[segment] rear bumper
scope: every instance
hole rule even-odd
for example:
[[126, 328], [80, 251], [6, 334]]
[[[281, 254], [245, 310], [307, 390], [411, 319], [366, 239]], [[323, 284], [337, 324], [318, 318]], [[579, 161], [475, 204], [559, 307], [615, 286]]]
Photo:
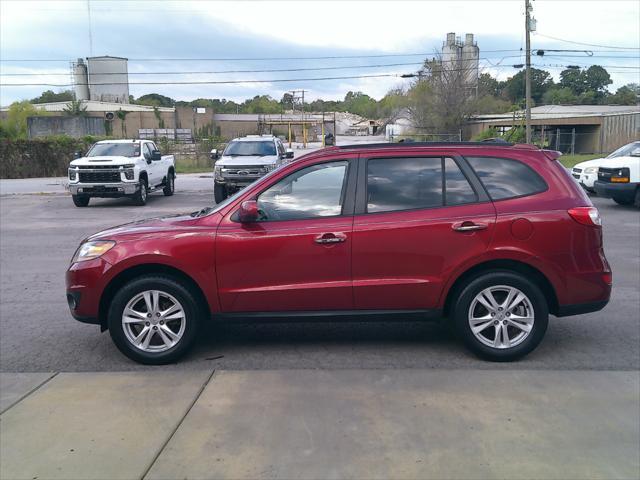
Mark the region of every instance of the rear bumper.
[[611, 198], [615, 197], [632, 199], [639, 184], [637, 183], [613, 183], [598, 181], [596, 181], [594, 185], [596, 191], [598, 195], [607, 198]]
[[69, 184], [69, 190], [72, 195], [86, 195], [98, 197], [114, 197], [135, 194], [139, 188], [139, 184], [135, 183], [122, 182], [120, 183], [99, 184], [87, 183]]
[[560, 306], [556, 312], [555, 316], [559, 317], [563, 317], [584, 314], [594, 312], [601, 310], [608, 304], [609, 300], [608, 299], [602, 301], [587, 303]]

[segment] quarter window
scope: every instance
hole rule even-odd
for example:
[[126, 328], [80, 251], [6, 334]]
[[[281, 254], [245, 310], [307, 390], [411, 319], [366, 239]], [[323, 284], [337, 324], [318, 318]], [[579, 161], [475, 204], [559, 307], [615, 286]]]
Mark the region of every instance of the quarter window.
[[286, 177], [260, 194], [257, 200], [262, 219], [268, 221], [305, 219], [341, 215], [348, 169], [348, 161], [339, 161], [320, 164], [301, 169]]
[[484, 185], [492, 200], [499, 200], [535, 194], [547, 190], [547, 185], [543, 179], [534, 171], [528, 166], [521, 162], [512, 159], [488, 157], [467, 157], [466, 159], [473, 168]]

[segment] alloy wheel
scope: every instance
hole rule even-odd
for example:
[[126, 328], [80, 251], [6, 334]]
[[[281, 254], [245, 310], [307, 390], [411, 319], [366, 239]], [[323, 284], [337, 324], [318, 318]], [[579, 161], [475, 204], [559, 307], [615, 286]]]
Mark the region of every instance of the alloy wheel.
[[532, 302], [522, 291], [514, 287], [505, 285], [500, 285], [487, 288], [478, 293], [471, 302], [468, 314], [468, 322], [473, 335], [483, 344], [496, 349], [505, 349], [514, 347], [523, 342], [532, 331], [535, 319], [535, 314]]
[[157, 290], [148, 290], [135, 295], [125, 306], [122, 316], [122, 325], [127, 340], [135, 347], [143, 351], [155, 353], [166, 351], [175, 346], [183, 336], [186, 324], [186, 317], [184, 308], [175, 297], [165, 292]]

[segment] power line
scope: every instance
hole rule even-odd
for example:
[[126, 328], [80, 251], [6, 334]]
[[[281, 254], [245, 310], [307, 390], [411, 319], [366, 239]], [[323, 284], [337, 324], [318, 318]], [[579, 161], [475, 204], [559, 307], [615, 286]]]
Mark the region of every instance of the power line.
[[618, 46], [595, 44], [575, 41], [564, 39], [557, 37], [537, 33], [536, 35], [542, 37], [564, 42], [567, 43], [578, 45], [597, 47], [605, 48], [609, 48], [621, 50], [640, 50], [640, 47], [630, 47]]

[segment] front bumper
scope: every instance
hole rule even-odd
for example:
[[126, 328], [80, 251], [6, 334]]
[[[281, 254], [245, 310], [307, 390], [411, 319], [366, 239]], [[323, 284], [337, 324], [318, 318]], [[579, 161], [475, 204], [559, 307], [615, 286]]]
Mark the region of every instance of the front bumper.
[[98, 183], [79, 183], [69, 184], [69, 190], [72, 195], [87, 195], [97, 197], [114, 197], [135, 194], [139, 188], [139, 183], [119, 182], [121, 183], [96, 184]]
[[216, 179], [215, 182], [216, 183], [230, 187], [236, 188], [237, 187], [243, 188], [251, 184], [261, 178], [263, 176], [244, 176], [240, 178], [236, 177], [230, 178], [224, 177], [221, 179]]
[[594, 187], [594, 183], [597, 179], [597, 173], [580, 173], [572, 172], [572, 175], [585, 190], [593, 191]]
[[111, 268], [111, 264], [102, 258], [97, 258], [89, 261], [73, 263], [66, 272], [66, 296], [71, 315], [77, 320], [84, 323], [100, 324], [100, 299], [104, 290], [107, 273]]
[[596, 191], [598, 195], [607, 198], [614, 198], [612, 197], [627, 199], [633, 199], [636, 191], [639, 185], [638, 183], [615, 183], [596, 181], [594, 185]]

